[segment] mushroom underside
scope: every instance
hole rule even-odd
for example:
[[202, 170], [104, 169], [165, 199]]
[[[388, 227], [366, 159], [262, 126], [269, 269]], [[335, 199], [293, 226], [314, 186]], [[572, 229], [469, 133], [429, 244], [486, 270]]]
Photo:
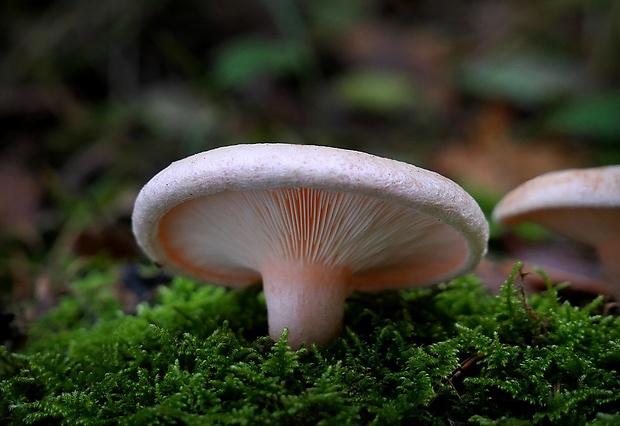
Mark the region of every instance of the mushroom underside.
[[524, 222], [537, 223], [559, 234], [595, 247], [611, 239], [617, 239], [620, 234], [620, 228], [617, 221], [620, 216], [620, 208], [610, 207], [606, 208], [596, 207], [580, 207], [562, 208], [558, 207], [535, 210], [507, 216], [501, 219], [504, 224], [511, 225]]
[[523, 222], [530, 222], [539, 224], [559, 234], [596, 248], [604, 272], [613, 284], [616, 299], [620, 301], [620, 227], [618, 221], [620, 217], [620, 207], [574, 207], [572, 208], [549, 208], [506, 217], [502, 221], [506, 224], [512, 225]]
[[412, 285], [421, 285], [442, 280], [467, 262], [469, 253], [463, 236], [440, 220], [410, 207], [360, 195], [303, 188], [281, 188], [283, 189], [224, 192], [191, 200], [175, 207], [161, 219], [158, 237], [169, 260], [159, 261], [167, 266], [178, 267], [190, 272], [199, 279], [235, 286], [242, 286], [258, 281], [267, 265], [282, 263], [298, 263], [320, 265], [329, 269], [349, 269], [353, 288], [364, 290], [378, 290], [391, 283], [395, 288]]
[[190, 200], [171, 209], [160, 221], [158, 236], [165, 259], [158, 259], [165, 267], [201, 280], [236, 287], [244, 286], [262, 279], [268, 306], [271, 337], [277, 339], [285, 326], [289, 329], [289, 342], [293, 347], [303, 342], [320, 342], [332, 340], [341, 330], [345, 296], [351, 289], [374, 290], [429, 284], [449, 278], [466, 268], [471, 256], [466, 239], [457, 231], [440, 220], [408, 206], [362, 195], [307, 188], [280, 188], [276, 189], [223, 192]]

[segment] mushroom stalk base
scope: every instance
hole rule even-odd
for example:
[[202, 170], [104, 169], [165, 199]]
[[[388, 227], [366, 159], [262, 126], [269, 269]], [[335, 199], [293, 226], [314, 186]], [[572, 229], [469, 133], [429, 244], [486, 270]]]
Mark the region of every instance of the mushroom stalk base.
[[318, 265], [297, 263], [272, 265], [263, 269], [262, 274], [264, 291], [267, 305], [269, 321], [269, 333], [272, 339], [278, 340], [284, 329], [288, 328], [288, 343], [293, 349], [297, 349], [303, 341], [306, 345], [317, 344], [327, 344], [334, 340], [341, 334], [343, 323], [345, 300], [349, 290], [348, 283], [350, 275], [347, 270], [330, 268]]

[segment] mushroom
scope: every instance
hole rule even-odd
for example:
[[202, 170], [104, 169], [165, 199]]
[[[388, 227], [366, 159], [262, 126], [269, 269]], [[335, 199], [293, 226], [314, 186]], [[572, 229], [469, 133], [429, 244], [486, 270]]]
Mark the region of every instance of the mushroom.
[[302, 343], [327, 344], [339, 336], [343, 323], [345, 300], [351, 290], [372, 291], [410, 287], [440, 282], [467, 271], [477, 264], [486, 251], [488, 223], [476, 202], [457, 184], [435, 173], [405, 163], [355, 151], [327, 147], [273, 143], [229, 146], [203, 152], [175, 162], [152, 178], [138, 194], [133, 213], [133, 230], [139, 244], [148, 256], [167, 270], [201, 281], [236, 288], [262, 281], [267, 306], [270, 336], [276, 341], [287, 327], [289, 345], [295, 349]]
[[603, 268], [612, 282], [616, 299], [620, 301], [620, 165], [581, 169], [569, 169], [547, 173], [525, 182], [504, 196], [496, 206], [492, 214], [493, 220], [506, 225], [512, 225], [522, 222], [531, 222], [539, 224], [555, 232], [596, 248]]

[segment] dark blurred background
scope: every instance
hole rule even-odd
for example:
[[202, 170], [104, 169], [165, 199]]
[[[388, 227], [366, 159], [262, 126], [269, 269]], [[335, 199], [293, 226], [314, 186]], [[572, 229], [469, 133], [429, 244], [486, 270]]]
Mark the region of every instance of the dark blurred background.
[[[223, 145], [267, 141], [328, 145], [356, 149], [405, 161], [443, 173], [467, 188], [488, 213], [501, 195], [525, 180], [550, 170], [620, 163], [620, 3], [616, 0], [405, 0], [221, 1], [187, 0], [5, 0], [0, 3], [0, 303], [2, 311], [24, 302], [39, 312], [52, 305], [74, 277], [105, 262], [124, 265], [142, 261], [130, 231], [131, 204], [143, 183], [175, 159]], [[516, 235], [494, 227], [490, 258], [522, 258], [535, 253], [543, 258], [558, 257], [566, 264], [581, 265], [580, 274], [595, 279], [596, 260], [584, 251], [537, 230]]]

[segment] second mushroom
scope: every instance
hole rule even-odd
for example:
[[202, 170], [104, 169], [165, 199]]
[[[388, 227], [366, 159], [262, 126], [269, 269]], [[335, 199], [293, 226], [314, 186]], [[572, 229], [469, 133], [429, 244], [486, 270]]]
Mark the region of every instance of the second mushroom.
[[268, 311], [270, 336], [277, 340], [286, 327], [290, 346], [297, 349], [302, 343], [326, 344], [338, 337], [342, 329], [346, 296], [353, 290], [372, 291], [412, 287], [444, 281], [473, 268], [485, 253], [488, 239], [488, 223], [476, 202], [457, 184], [433, 172], [404, 163], [359, 152], [327, 147], [283, 144], [252, 144], [218, 148], [177, 161], [162, 171], [144, 186], [136, 201], [133, 216], [133, 230], [139, 244], [149, 257], [166, 269], [201, 281], [233, 287], [243, 287], [262, 280]]
[[506, 225], [513, 225], [523, 222], [536, 223], [567, 237], [596, 248], [603, 268], [613, 287], [615, 298], [620, 302], [620, 165], [606, 166], [582, 169], [569, 169], [550, 172], [536, 177], [516, 187], [502, 198], [493, 211], [493, 220]]

